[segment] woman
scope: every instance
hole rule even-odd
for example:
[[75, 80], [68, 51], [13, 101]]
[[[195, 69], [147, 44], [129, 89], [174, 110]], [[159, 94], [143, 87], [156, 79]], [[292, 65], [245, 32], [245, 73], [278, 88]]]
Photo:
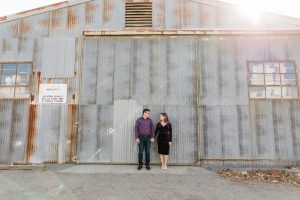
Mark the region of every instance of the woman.
[[171, 123], [169, 123], [168, 115], [165, 113], [161, 113], [160, 118], [160, 122], [157, 124], [155, 132], [155, 136], [157, 136], [158, 150], [159, 155], [160, 153], [161, 164], [162, 162], [162, 167], [160, 167], [164, 170], [167, 170], [167, 166], [169, 151], [170, 147], [172, 143], [172, 128]]

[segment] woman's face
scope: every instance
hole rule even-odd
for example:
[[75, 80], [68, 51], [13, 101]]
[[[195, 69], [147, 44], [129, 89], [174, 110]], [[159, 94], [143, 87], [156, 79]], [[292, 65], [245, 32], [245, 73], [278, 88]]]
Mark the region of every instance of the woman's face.
[[165, 117], [162, 115], [160, 115], [160, 121], [164, 122], [165, 121]]

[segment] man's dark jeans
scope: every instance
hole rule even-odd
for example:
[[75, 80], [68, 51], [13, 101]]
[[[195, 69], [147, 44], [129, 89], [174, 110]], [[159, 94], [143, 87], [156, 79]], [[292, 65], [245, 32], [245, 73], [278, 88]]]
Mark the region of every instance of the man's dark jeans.
[[146, 165], [149, 165], [150, 161], [150, 154], [151, 140], [150, 142], [151, 137], [150, 135], [148, 136], [144, 136], [142, 135], [138, 138], [140, 139], [140, 143], [138, 147], [139, 147], [138, 160], [139, 158], [139, 164], [142, 164], [143, 162], [143, 156], [144, 150], [145, 148], [146, 156]]

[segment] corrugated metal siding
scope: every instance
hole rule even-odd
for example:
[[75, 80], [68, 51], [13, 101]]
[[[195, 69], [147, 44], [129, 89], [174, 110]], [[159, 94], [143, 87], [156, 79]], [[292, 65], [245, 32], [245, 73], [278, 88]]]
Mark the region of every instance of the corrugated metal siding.
[[42, 68], [41, 73], [42, 77], [52, 78], [56, 78], [58, 77], [62, 78], [69, 77], [73, 77], [74, 75], [75, 61], [75, 49], [76, 51], [75, 44], [75, 39], [73, 38], [44, 38], [43, 45], [42, 63]]
[[76, 154], [76, 139], [77, 135], [75, 131], [76, 129], [75, 124], [77, 120], [77, 105], [40, 105], [33, 111], [36, 113], [31, 113], [36, 116], [30, 119], [33, 127], [30, 131], [30, 136], [29, 140], [31, 140], [29, 148], [32, 148], [27, 152], [28, 156], [28, 162], [33, 163], [64, 163], [73, 162], [73, 159]]
[[[1, 37], [71, 37], [81, 36], [83, 30], [95, 30], [104, 29], [102, 30], [116, 29], [120, 30], [125, 28], [125, 4], [123, 0], [94, 0], [77, 4], [73, 4], [67, 7], [59, 5], [56, 10], [50, 10], [43, 13], [36, 14], [11, 21], [1, 23], [0, 28], [0, 33]], [[153, 0], [153, 28], [156, 29], [234, 29], [279, 29], [298, 28], [299, 25], [284, 21], [278, 17], [271, 15], [266, 15], [259, 23], [253, 24], [251, 20], [243, 16], [233, 9], [228, 9], [210, 5], [192, 0]]]
[[0, 126], [1, 130], [0, 135], [0, 153], [1, 157], [0, 158], [0, 162], [8, 163], [9, 161], [24, 163], [25, 159], [27, 143], [28, 115], [29, 117], [28, 111], [29, 111], [28, 107], [29, 103], [28, 100], [16, 100], [12, 101], [8, 100], [0, 100]]
[[114, 107], [108, 105], [104, 106], [92, 105], [81, 105], [80, 108], [80, 124], [78, 144], [78, 160], [81, 162], [91, 162], [110, 163], [112, 162], [113, 144], [113, 139], [115, 132], [113, 124], [114, 120], [113, 118], [114, 114]]

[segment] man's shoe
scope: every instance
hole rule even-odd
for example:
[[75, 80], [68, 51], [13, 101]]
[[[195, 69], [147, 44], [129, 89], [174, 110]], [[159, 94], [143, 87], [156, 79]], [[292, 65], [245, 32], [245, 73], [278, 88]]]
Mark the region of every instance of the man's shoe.
[[146, 169], [148, 170], [152, 170], [151, 169], [149, 165], [146, 165]]
[[139, 164], [138, 168], [137, 169], [137, 170], [141, 170], [142, 168], [142, 164]]

